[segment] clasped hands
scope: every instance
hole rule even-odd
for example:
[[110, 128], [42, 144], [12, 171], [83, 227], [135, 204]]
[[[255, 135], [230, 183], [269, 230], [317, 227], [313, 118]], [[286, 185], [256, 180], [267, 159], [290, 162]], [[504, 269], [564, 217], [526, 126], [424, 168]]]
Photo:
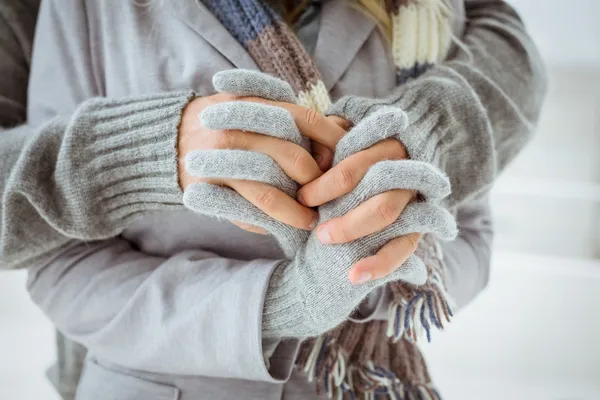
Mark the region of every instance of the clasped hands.
[[[258, 72], [231, 69], [215, 75], [213, 82], [218, 94], [194, 99], [184, 110], [179, 130], [178, 144], [180, 185], [184, 191], [191, 185], [201, 183], [187, 199], [197, 211], [229, 219], [241, 228], [252, 232], [273, 234], [288, 253], [292, 253], [313, 229], [321, 244], [332, 245], [351, 242], [383, 230], [395, 222], [411, 202], [417, 200], [417, 192], [409, 182], [429, 181], [434, 187], [432, 193], [418, 193], [440, 198], [449, 194], [449, 184], [430, 167], [411, 164], [406, 172], [408, 181], [406, 186], [387, 176], [403, 172], [401, 167], [415, 162], [407, 161], [403, 164], [385, 163], [394, 160], [406, 160], [408, 155], [404, 146], [387, 131], [406, 127], [406, 118], [401, 111], [388, 111], [366, 119], [353, 126], [340, 116], [325, 116], [311, 109], [297, 105], [293, 91], [285, 82]], [[349, 269], [348, 278], [354, 285], [385, 277], [402, 265], [417, 249], [422, 232], [412, 232], [393, 238], [372, 255], [358, 261]], [[370, 194], [343, 214], [323, 220], [315, 208], [345, 196], [359, 187], [370, 170], [387, 190], [369, 190]]]

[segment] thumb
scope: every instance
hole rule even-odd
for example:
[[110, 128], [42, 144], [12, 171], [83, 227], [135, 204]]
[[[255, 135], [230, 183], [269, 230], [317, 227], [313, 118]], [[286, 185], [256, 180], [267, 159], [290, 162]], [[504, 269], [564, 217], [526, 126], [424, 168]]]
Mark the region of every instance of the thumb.
[[[320, 169], [325, 172], [331, 168], [333, 161], [334, 152], [330, 149], [324, 145], [314, 141], [313, 140], [311, 144], [312, 150], [312, 154]], [[335, 115], [331, 115], [326, 118], [332, 121], [343, 129], [347, 132], [351, 127], [352, 123], [343, 118]]]

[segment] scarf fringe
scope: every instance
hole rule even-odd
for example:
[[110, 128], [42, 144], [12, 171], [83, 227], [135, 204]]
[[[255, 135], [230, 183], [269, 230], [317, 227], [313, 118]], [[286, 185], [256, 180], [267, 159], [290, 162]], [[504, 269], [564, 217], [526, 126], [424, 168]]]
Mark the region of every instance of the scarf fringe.
[[[388, 321], [372, 321], [367, 324], [347, 323], [328, 333], [315, 338], [305, 343], [297, 361], [297, 367], [303, 370], [309, 382], [314, 382], [319, 393], [326, 393], [328, 398], [341, 400], [352, 399], [376, 400], [384, 398], [394, 400], [441, 400], [441, 396], [433, 386], [423, 358], [417, 346], [417, 341], [425, 335], [430, 342], [432, 328], [442, 329], [453, 318], [454, 303], [444, 287], [443, 278], [442, 250], [437, 242], [426, 235], [418, 251], [423, 259], [428, 260], [429, 280], [425, 285], [414, 287], [398, 283], [389, 286], [393, 300], [388, 307]], [[388, 343], [373, 341], [357, 341], [358, 338], [378, 336], [391, 338]]]
[[413, 296], [409, 298], [405, 298], [392, 302], [388, 308], [388, 317], [387, 336], [391, 338], [395, 343], [402, 338], [412, 343], [416, 342], [425, 334], [428, 342], [431, 342], [431, 335], [432, 327], [443, 330], [446, 323], [450, 322], [454, 314], [455, 306], [453, 301], [445, 289], [442, 283], [442, 277], [435, 273], [431, 276], [431, 282], [426, 286], [430, 286], [423, 290], [414, 290]]
[[[329, 399], [342, 400], [372, 400], [381, 399], [382, 395], [391, 400], [441, 400], [441, 396], [431, 383], [412, 385], [402, 381], [398, 376], [388, 369], [378, 365], [373, 361], [369, 361], [364, 365], [355, 364], [348, 361], [348, 357], [338, 346], [335, 339], [320, 336], [313, 342], [310, 354], [303, 371], [310, 382], [316, 382], [318, 393], [325, 392]], [[332, 355], [334, 360], [319, 377], [316, 376], [321, 362], [328, 358]]]

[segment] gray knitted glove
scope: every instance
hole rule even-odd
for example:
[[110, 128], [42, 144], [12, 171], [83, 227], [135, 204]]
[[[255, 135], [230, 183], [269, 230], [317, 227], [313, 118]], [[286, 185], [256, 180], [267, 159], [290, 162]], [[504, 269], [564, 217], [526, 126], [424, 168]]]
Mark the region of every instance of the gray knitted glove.
[[[386, 136], [381, 136], [377, 130], [377, 135], [369, 135], [364, 140], [375, 143], [387, 137], [394, 137], [404, 145], [411, 159], [431, 163], [448, 175], [454, 192], [443, 201], [444, 206], [454, 209], [460, 204], [486, 191], [490, 186], [498, 172], [496, 168], [504, 165], [513, 157], [505, 153], [506, 149], [514, 146], [514, 139], [501, 138], [503, 145], [498, 148], [494, 143], [494, 135], [490, 134], [489, 122], [484, 114], [482, 106], [472, 92], [473, 88], [457, 76], [455, 72], [444, 71], [434, 76], [423, 77], [408, 83], [397, 89], [394, 94], [386, 98], [369, 98], [351, 95], [345, 96], [336, 101], [325, 114], [339, 116], [355, 124], [361, 121], [367, 116], [382, 109], [392, 107], [405, 115], [403, 128], [396, 131], [389, 131]], [[499, 129], [495, 136], [506, 130]], [[444, 91], [445, 96], [439, 96]]]
[[[444, 239], [451, 239], [457, 234], [454, 218], [443, 209], [432, 204], [450, 194], [449, 183], [443, 174], [425, 162], [405, 161], [382, 161], [372, 167], [357, 187], [350, 193], [320, 207], [320, 223], [344, 214], [375, 195], [394, 189], [416, 189], [427, 202], [411, 204], [396, 222], [382, 231], [346, 244], [323, 245], [312, 232], [307, 242], [305, 232], [290, 227], [270, 218], [233, 191], [207, 184], [190, 185], [184, 196], [184, 203], [195, 211], [264, 227], [277, 238], [288, 256], [296, 255], [292, 261], [283, 263], [272, 276], [266, 298], [263, 316], [263, 337], [303, 337], [317, 335], [334, 327], [346, 319], [353, 309], [373, 290], [391, 281], [401, 280], [414, 284], [423, 284], [427, 277], [427, 271], [421, 260], [413, 256], [392, 274], [384, 279], [353, 286], [347, 279], [348, 270], [356, 261], [374, 254], [389, 241], [399, 236], [414, 232], [433, 233]], [[211, 150], [194, 152], [187, 157], [187, 168], [190, 173], [197, 176], [254, 180], [272, 185], [295, 197], [297, 187], [268, 156], [258, 153], [236, 150]], [[202, 122], [211, 129], [239, 129], [252, 131], [304, 144], [291, 116], [286, 110], [254, 103], [230, 102], [209, 107], [202, 114]], [[346, 157], [398, 132], [406, 125], [405, 115], [394, 108], [376, 113], [362, 121], [341, 140], [336, 149], [334, 165]], [[223, 91], [245, 95], [261, 95], [290, 101], [293, 95], [288, 84], [266, 75], [248, 71], [236, 70], [220, 73], [214, 77], [215, 88]]]
[[[185, 206], [198, 213], [226, 219], [239, 221], [264, 228], [275, 237], [287, 257], [291, 259], [308, 237], [308, 232], [289, 226], [268, 216], [236, 192], [230, 189], [206, 183], [192, 184], [185, 190], [183, 201]], [[224, 178], [262, 182], [276, 187], [295, 199], [298, 185], [286, 175], [272, 159], [263, 153], [233, 149], [221, 149], [219, 150], [203, 150], [191, 152], [186, 158], [186, 170], [193, 176], [207, 178]], [[222, 130], [232, 129], [255, 132], [289, 141], [310, 149], [310, 140], [301, 136], [291, 114], [283, 108], [253, 102], [233, 101], [218, 104], [208, 107], [201, 113], [200, 118], [203, 124], [209, 129]], [[256, 71], [244, 70], [228, 70], [216, 74], [213, 78], [213, 85], [217, 91], [231, 93], [235, 95], [261, 97], [276, 101], [296, 102], [296, 98], [289, 84], [271, 76]]]
[[[342, 215], [368, 199], [387, 190], [400, 189], [417, 189], [427, 201], [410, 204], [396, 222], [381, 231], [345, 244], [322, 244], [313, 231], [306, 244], [301, 248], [293, 261], [285, 263], [278, 268], [271, 279], [265, 302], [263, 318], [263, 337], [306, 337], [319, 335], [341, 324], [371, 291], [390, 282], [400, 280], [417, 286], [426, 282], [427, 269], [420, 259], [413, 255], [393, 273], [382, 279], [355, 286], [350, 283], [347, 276], [352, 265], [361, 259], [374, 255], [381, 247], [394, 238], [414, 232], [431, 233], [444, 240], [452, 240], [457, 232], [454, 217], [444, 209], [432, 204], [450, 194], [448, 179], [435, 168], [425, 163], [406, 160], [401, 161], [383, 161], [371, 167], [358, 186], [350, 193], [320, 207], [320, 223]], [[365, 133], [373, 121], [367, 121], [355, 128]]]

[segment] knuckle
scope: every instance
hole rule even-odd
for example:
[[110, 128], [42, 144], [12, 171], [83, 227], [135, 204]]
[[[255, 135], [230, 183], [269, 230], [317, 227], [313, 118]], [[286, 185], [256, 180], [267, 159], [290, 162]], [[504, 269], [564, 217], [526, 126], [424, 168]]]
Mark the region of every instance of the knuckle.
[[319, 122], [319, 113], [315, 110], [310, 108], [306, 108], [304, 112], [304, 118], [308, 127], [313, 128], [317, 126]]
[[340, 166], [337, 171], [337, 172], [333, 177], [333, 184], [337, 187], [344, 190], [349, 190], [354, 188], [355, 179], [353, 173], [348, 167]]
[[256, 200], [260, 209], [267, 209], [272, 208], [276, 201], [277, 197], [277, 191], [273, 188], [268, 188], [259, 193]]
[[332, 237], [338, 242], [344, 243], [349, 241], [353, 239], [349, 229], [348, 228], [346, 224], [342, 223], [338, 224], [335, 225], [337, 226], [332, 227], [331, 232]]
[[216, 149], [245, 149], [248, 147], [250, 138], [249, 135], [243, 134], [239, 134], [235, 132], [225, 130], [223, 131], [218, 131], [214, 133], [212, 141], [212, 147]]
[[384, 145], [386, 154], [386, 158], [394, 160], [407, 158], [408, 156], [405, 146], [398, 140], [394, 138], [389, 138], [382, 142], [381, 143], [383, 147]]
[[420, 239], [420, 235], [416, 234], [411, 234], [406, 236], [406, 241], [407, 247], [411, 254], [415, 252], [417, 249], [419, 245]]
[[402, 150], [403, 146], [399, 140], [392, 138], [388, 139], [387, 140], [387, 145], [396, 153], [400, 152]]
[[376, 220], [388, 225], [395, 221], [398, 217], [398, 213], [397, 209], [394, 204], [389, 201], [385, 199], [379, 201], [374, 209], [374, 217]]
[[243, 101], [250, 102], [265, 103], [265, 99], [255, 96], [246, 96], [242, 98]]
[[224, 149], [231, 148], [232, 146], [232, 140], [231, 135], [224, 131], [218, 131], [211, 135], [212, 137], [211, 143], [213, 148], [218, 149]]
[[292, 164], [294, 168], [300, 171], [304, 171], [306, 168], [309, 162], [310, 155], [302, 149], [300, 148], [292, 150], [291, 156]]
[[236, 100], [237, 97], [234, 94], [226, 92], [221, 92], [223, 93], [218, 93], [212, 96], [208, 97], [211, 104], [214, 104]]

